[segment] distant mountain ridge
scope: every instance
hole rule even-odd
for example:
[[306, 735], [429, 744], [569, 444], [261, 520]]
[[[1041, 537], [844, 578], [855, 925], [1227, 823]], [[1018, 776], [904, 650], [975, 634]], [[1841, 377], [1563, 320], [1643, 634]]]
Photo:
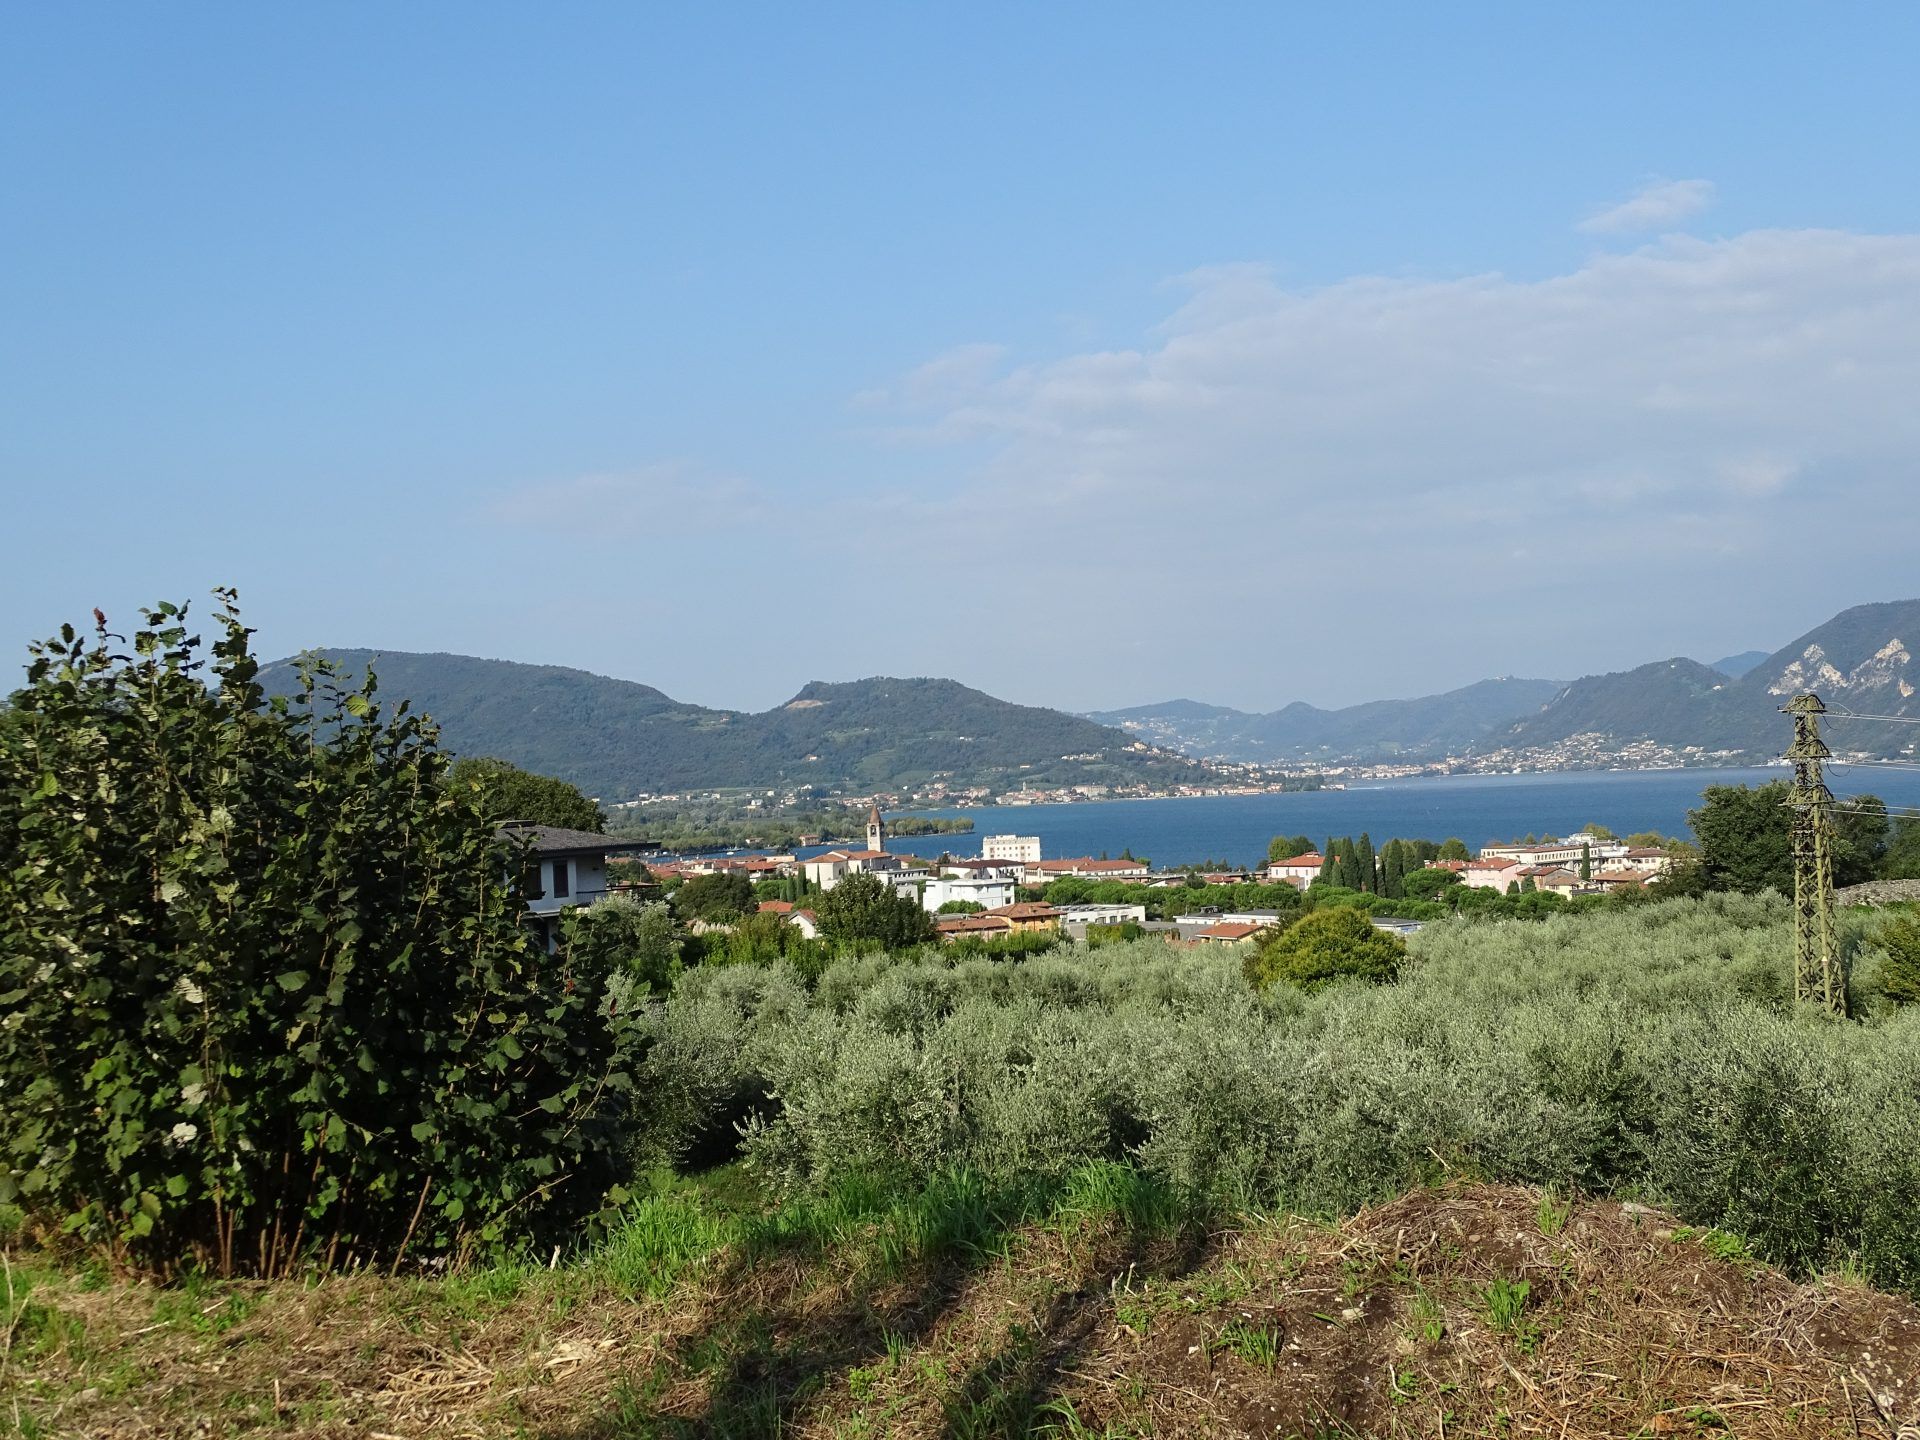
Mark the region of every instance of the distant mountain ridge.
[[[950, 680], [877, 678], [837, 684], [811, 682], [785, 704], [760, 714], [687, 705], [650, 686], [573, 669], [441, 653], [339, 649], [316, 651], [353, 673], [374, 666], [382, 699], [406, 698], [439, 722], [444, 743], [455, 753], [492, 756], [570, 781], [606, 801], [707, 788], [813, 786], [871, 792], [904, 788], [939, 774], [959, 785], [1173, 783], [1202, 780], [1208, 772], [1183, 756], [1139, 748], [1136, 737], [1057, 710], [1011, 704]], [[261, 680], [271, 694], [294, 688], [294, 660], [264, 665]]]
[[[1759, 761], [1774, 758], [1786, 747], [1789, 729], [1778, 708], [1795, 693], [1814, 689], [1831, 709], [1909, 717], [1920, 716], [1920, 675], [1914, 667], [1912, 645], [1920, 643], [1920, 599], [1851, 607], [1764, 658], [1737, 678], [1680, 657], [1620, 673], [1587, 677], [1566, 688], [1536, 715], [1520, 720], [1484, 741], [1482, 749], [1526, 751], [1547, 748], [1576, 736], [1599, 736], [1615, 747], [1638, 741], [1699, 750], [1718, 759]], [[1882, 757], [1908, 753], [1918, 736], [1914, 725], [1848, 719], [1837, 715], [1827, 725], [1828, 742], [1836, 752]]]
[[1328, 711], [1299, 701], [1267, 714], [1250, 713], [1184, 699], [1114, 711], [1093, 712], [1086, 717], [1191, 756], [1268, 765], [1331, 763], [1348, 760], [1431, 759], [1457, 752], [1547, 703], [1565, 686], [1563, 681], [1504, 677], [1417, 699], [1375, 701]]
[[1711, 662], [1711, 668], [1730, 678], [1739, 679], [1769, 657], [1769, 652], [1758, 650], [1746, 651]]

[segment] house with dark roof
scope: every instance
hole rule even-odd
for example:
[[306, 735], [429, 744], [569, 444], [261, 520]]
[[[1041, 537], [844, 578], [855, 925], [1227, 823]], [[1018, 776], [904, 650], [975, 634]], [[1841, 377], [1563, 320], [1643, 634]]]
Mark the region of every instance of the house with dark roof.
[[610, 855], [647, 853], [659, 849], [653, 842], [510, 820], [499, 827], [500, 833], [520, 850], [524, 863], [522, 893], [526, 900], [528, 925], [552, 948], [557, 940], [559, 914], [570, 908], [595, 903], [608, 895], [607, 859]]

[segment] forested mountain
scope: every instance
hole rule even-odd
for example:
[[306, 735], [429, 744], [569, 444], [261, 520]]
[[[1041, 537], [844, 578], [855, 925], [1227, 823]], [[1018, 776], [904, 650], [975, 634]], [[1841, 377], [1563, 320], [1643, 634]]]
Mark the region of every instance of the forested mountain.
[[[1603, 735], [1616, 744], [1646, 739], [1675, 747], [1693, 746], [1756, 760], [1778, 756], [1789, 732], [1778, 708], [1796, 692], [1814, 689], [1831, 708], [1920, 718], [1911, 642], [1920, 643], [1920, 599], [1857, 606], [1843, 612], [1770, 655], [1736, 679], [1690, 660], [1674, 659], [1615, 674], [1587, 677], [1568, 687], [1535, 715], [1484, 741], [1482, 749], [1546, 747], [1575, 735]], [[1834, 751], [1880, 756], [1900, 754], [1920, 736], [1920, 726], [1851, 720], [1836, 716], [1826, 727]]]
[[1653, 739], [1679, 743], [1706, 743], [1699, 740], [1673, 741], [1670, 737], [1699, 735], [1712, 697], [1733, 683], [1726, 675], [1690, 659], [1675, 657], [1623, 672], [1584, 677], [1561, 689], [1537, 714], [1518, 721], [1489, 740], [1489, 745], [1546, 746], [1577, 735], [1606, 734], [1623, 740]]
[[1563, 687], [1561, 681], [1507, 677], [1480, 682], [1442, 694], [1406, 700], [1383, 700], [1328, 711], [1299, 701], [1271, 713], [1252, 713], [1185, 700], [1092, 714], [1088, 718], [1125, 729], [1149, 741], [1192, 755], [1233, 761], [1275, 764], [1436, 757], [1460, 751], [1493, 731], [1541, 707]]
[[[876, 678], [841, 684], [811, 683], [784, 706], [759, 714], [686, 705], [651, 687], [571, 669], [453, 655], [350, 649], [320, 652], [352, 671], [374, 665], [383, 699], [407, 698], [439, 721], [446, 745], [458, 754], [494, 756], [571, 782], [606, 801], [693, 788], [804, 785], [872, 791], [904, 788], [938, 774], [975, 784], [1172, 783], [1205, 777], [1200, 767], [1174, 754], [1139, 748], [1135, 737], [1059, 711], [1011, 704], [949, 680]], [[292, 660], [263, 667], [263, 682], [271, 692], [293, 688]]]

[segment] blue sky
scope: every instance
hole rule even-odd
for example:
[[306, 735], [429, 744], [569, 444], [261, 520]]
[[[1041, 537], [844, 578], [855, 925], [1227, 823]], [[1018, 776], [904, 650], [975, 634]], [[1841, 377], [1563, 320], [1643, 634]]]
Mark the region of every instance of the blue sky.
[[1920, 594], [1920, 227], [1912, 6], [965, 6], [13, 6], [0, 21], [0, 478], [11, 541], [0, 574], [0, 633], [17, 645], [67, 619], [236, 584], [268, 655], [319, 643], [446, 650], [590, 667], [712, 705], [762, 708], [814, 678], [943, 673], [1017, 700], [1087, 709], [1182, 695], [1252, 707], [1421, 693], [1504, 672], [1560, 675], [1779, 644], [1850, 603]]

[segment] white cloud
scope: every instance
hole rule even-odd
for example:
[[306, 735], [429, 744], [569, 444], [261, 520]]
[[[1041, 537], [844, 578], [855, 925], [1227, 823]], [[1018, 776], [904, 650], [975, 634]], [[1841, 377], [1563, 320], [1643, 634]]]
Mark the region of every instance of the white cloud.
[[[1520, 621], [1583, 616], [1567, 594], [1609, 597], [1599, 614], [1626, 664], [1670, 645], [1676, 597], [1695, 584], [1701, 605], [1773, 583], [1790, 559], [1818, 540], [1850, 555], [1825, 581], [1832, 603], [1801, 618], [1810, 625], [1903, 569], [1895, 537], [1920, 533], [1920, 300], [1920, 236], [1762, 230], [1714, 242], [1677, 236], [1540, 280], [1356, 278], [1319, 289], [1288, 288], [1255, 267], [1218, 267], [1187, 277], [1187, 297], [1142, 345], [983, 368], [936, 403], [896, 405], [898, 427], [972, 462], [949, 507], [964, 533], [969, 555], [989, 555], [1007, 603], [1110, 625], [1119, 598], [1148, 634], [1183, 635], [1181, 615], [1248, 614], [1274, 602], [1340, 594], [1375, 648], [1362, 663], [1396, 693], [1446, 658], [1434, 631], [1410, 625], [1436, 595], [1489, 656], [1434, 675], [1435, 682], [1521, 668], [1545, 633]], [[916, 543], [905, 521], [873, 542]], [[1583, 661], [1539, 658], [1535, 668], [1554, 674]], [[1231, 670], [1246, 654], [1236, 641], [1218, 662]], [[1070, 690], [1079, 660], [1059, 660]], [[1213, 669], [1196, 638], [1195, 669]]]
[[1707, 180], [1650, 181], [1630, 198], [1598, 212], [1579, 224], [1579, 231], [1598, 234], [1643, 234], [1663, 230], [1706, 210], [1715, 200], [1715, 185]]

